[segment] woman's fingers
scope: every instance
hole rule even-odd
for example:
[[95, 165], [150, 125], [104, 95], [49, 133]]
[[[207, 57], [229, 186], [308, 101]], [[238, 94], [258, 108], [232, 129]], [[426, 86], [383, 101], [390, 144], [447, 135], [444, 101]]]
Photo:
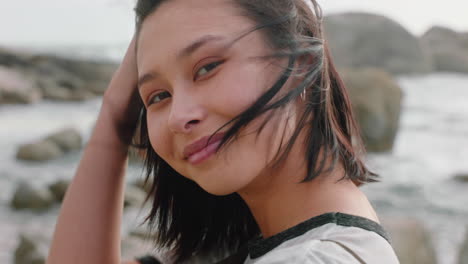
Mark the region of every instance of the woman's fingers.
[[128, 47], [127, 51], [121, 64], [118, 69], [114, 74], [110, 84], [103, 97], [103, 106], [107, 112], [109, 112], [115, 124], [121, 138], [127, 144], [131, 138], [136, 127], [140, 111], [143, 106], [138, 90], [137, 83], [138, 76], [135, 49], [136, 38], [134, 36]]

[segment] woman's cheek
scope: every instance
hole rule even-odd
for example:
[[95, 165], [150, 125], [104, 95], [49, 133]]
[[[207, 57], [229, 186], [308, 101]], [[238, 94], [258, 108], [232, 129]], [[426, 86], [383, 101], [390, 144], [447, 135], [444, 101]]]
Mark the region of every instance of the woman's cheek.
[[217, 86], [222, 89], [218, 89], [219, 93], [210, 97], [214, 99], [217, 104], [219, 109], [224, 109], [226, 112], [226, 114], [233, 117], [243, 112], [249, 107], [262, 95], [263, 91], [258, 86], [258, 82], [248, 74], [243, 75], [243, 77], [232, 76], [223, 79], [222, 84], [221, 83]]

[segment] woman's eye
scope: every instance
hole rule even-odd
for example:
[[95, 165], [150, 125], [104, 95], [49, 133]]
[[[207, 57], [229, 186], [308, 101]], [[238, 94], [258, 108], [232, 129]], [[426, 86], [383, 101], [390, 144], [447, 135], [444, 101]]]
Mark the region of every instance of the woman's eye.
[[220, 61], [218, 62], [214, 62], [206, 65], [199, 69], [196, 74], [195, 79], [196, 79], [203, 76], [211, 71], [224, 62]]
[[161, 92], [151, 97], [148, 103], [148, 106], [155, 104], [160, 102], [166, 98], [170, 97], [171, 96], [170, 93], [166, 92]]

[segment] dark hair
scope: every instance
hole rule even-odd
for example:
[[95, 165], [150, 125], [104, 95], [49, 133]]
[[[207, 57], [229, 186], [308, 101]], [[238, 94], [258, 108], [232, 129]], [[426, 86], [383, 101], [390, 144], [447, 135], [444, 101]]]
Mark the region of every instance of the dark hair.
[[[306, 128], [308, 135], [306, 145], [307, 174], [303, 181], [310, 181], [319, 175], [332, 171], [338, 162], [343, 165], [344, 171], [343, 179], [347, 178], [353, 180], [357, 185], [377, 181], [378, 175], [368, 170], [362, 160], [365, 152], [361, 137], [353, 115], [346, 89], [332, 62], [327, 43], [323, 37], [321, 9], [315, 0], [231, 0], [244, 16], [255, 22], [255, 27], [241, 35], [238, 39], [256, 30], [261, 30], [265, 39], [275, 51], [264, 59], [289, 58], [289, 64], [273, 86], [250, 107], [221, 128], [230, 126], [218, 150], [232, 142], [239, 130], [247, 125], [258, 116], [269, 111], [270, 116], [306, 91], [306, 105], [296, 129], [281, 153], [278, 150], [273, 166], [285, 160], [301, 130]], [[238, 249], [249, 240], [261, 233], [249, 209], [239, 195], [215, 196], [206, 192], [194, 182], [179, 174], [154, 151], [149, 142], [145, 108], [142, 106], [138, 147], [146, 149], [145, 162], [147, 182], [152, 176], [153, 182], [151, 191], [147, 198], [153, 197], [152, 208], [145, 221], [149, 221], [150, 227], [158, 232], [156, 242], [159, 246], [172, 248], [178, 263], [197, 254], [204, 254], [211, 251], [232, 251]], [[138, 0], [135, 8], [136, 14], [136, 30], [138, 34], [145, 19], [162, 3], [169, 0]], [[270, 102], [291, 76], [295, 76], [294, 67], [299, 62], [302, 82], [276, 101]], [[333, 163], [326, 168], [326, 161], [332, 157]], [[270, 119], [266, 118], [258, 133]]]

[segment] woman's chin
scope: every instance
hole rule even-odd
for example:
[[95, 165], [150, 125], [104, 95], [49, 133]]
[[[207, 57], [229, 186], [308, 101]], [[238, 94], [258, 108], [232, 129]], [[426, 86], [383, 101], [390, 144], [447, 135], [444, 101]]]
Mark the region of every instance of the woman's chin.
[[207, 192], [213, 195], [218, 196], [224, 196], [229, 195], [238, 191], [230, 186], [226, 186], [222, 184], [209, 184], [207, 185], [200, 185], [201, 188]]
[[244, 184], [240, 182], [224, 181], [221, 179], [215, 180], [211, 180], [205, 179], [207, 180], [200, 180], [196, 181], [199, 186], [204, 190], [212, 195], [221, 196], [229, 195], [238, 191], [243, 188]]

